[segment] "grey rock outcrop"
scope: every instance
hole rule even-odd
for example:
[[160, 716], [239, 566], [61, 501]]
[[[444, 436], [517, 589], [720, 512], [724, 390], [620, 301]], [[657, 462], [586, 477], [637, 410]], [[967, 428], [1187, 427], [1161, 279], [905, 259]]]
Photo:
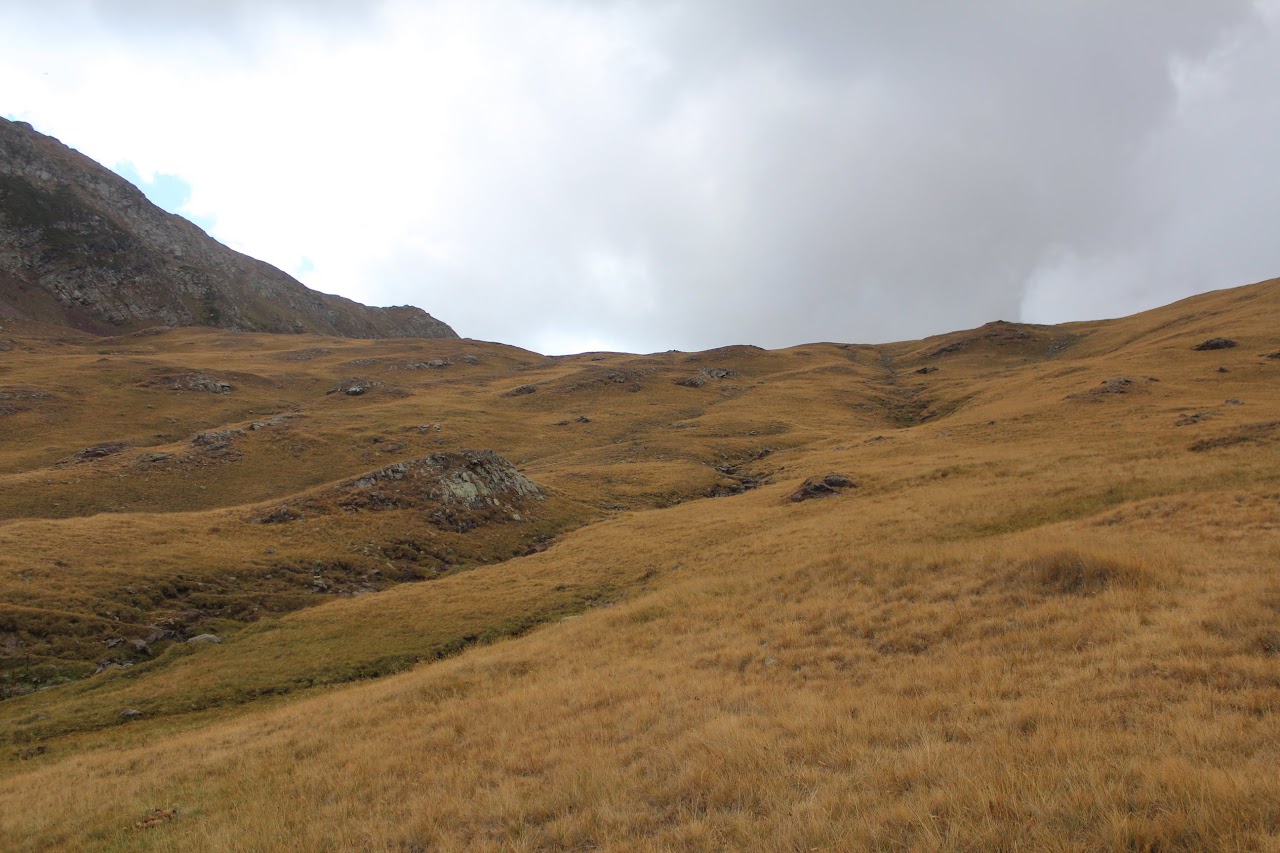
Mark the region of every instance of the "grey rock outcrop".
[[806, 479], [799, 489], [790, 496], [791, 502], [800, 502], [812, 499], [828, 497], [838, 494], [841, 490], [858, 488], [857, 484], [848, 477], [837, 473], [831, 473], [819, 478], [813, 477]]
[[441, 504], [476, 509], [494, 505], [499, 502], [543, 498], [540, 489], [499, 454], [489, 450], [437, 454], [395, 464], [339, 485], [340, 491], [374, 493], [382, 491], [398, 492], [401, 485], [415, 484], [423, 488], [426, 497]]
[[140, 383], [140, 387], [151, 388], [158, 388], [177, 391], [192, 391], [219, 394], [231, 393], [234, 387], [224, 381], [216, 379], [202, 373], [185, 373], [154, 377]]
[[118, 334], [155, 326], [211, 326], [244, 331], [315, 333], [360, 338], [457, 338], [450, 327], [416, 307], [371, 308], [341, 297], [313, 291], [280, 270], [221, 245], [192, 223], [155, 207], [135, 186], [93, 161], [24, 123], [0, 119], [0, 316], [16, 316], [99, 334]]
[[357, 377], [353, 377], [341, 381], [337, 386], [326, 391], [326, 395], [343, 394], [350, 396], [360, 396], [372, 389], [383, 386], [383, 382]]

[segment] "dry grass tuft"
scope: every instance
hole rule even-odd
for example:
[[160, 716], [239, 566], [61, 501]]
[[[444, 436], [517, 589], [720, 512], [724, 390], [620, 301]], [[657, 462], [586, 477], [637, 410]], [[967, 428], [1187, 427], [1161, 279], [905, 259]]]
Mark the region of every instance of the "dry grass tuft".
[[1136, 589], [1148, 587], [1152, 582], [1152, 572], [1137, 563], [1065, 549], [1037, 555], [1025, 561], [1020, 567], [1022, 575], [1031, 577], [1040, 586], [1056, 594], [1071, 595], [1095, 595], [1113, 587]]

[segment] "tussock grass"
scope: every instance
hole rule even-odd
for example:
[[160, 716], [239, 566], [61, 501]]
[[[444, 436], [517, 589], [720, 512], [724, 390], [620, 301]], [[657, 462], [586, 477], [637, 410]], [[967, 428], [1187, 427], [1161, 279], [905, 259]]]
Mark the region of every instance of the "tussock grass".
[[1057, 594], [1092, 595], [1113, 587], [1121, 587], [1139, 589], [1149, 586], [1152, 582], [1151, 573], [1138, 564], [1116, 560], [1072, 550], [1060, 550], [1035, 556], [1026, 561], [1022, 567], [1041, 586]]

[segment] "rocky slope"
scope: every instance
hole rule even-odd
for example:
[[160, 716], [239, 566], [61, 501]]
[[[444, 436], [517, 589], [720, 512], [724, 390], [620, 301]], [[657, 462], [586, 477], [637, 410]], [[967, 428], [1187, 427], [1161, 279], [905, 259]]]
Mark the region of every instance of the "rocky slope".
[[135, 186], [93, 161], [24, 123], [0, 119], [0, 314], [71, 326], [87, 332], [112, 334], [152, 326], [211, 326], [244, 331], [305, 332], [361, 338], [457, 338], [449, 326], [416, 307], [371, 308], [341, 297], [312, 291], [280, 270], [222, 246], [189, 221], [156, 208]]

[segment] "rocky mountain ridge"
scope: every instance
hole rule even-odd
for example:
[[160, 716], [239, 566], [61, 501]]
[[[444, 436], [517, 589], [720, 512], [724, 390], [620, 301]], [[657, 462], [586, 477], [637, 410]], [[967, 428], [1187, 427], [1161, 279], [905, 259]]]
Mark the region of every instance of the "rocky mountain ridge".
[[22, 122], [0, 121], [0, 315], [65, 325], [96, 334], [115, 334], [152, 326], [210, 326], [242, 331], [314, 333], [360, 338], [457, 338], [457, 334], [447, 325], [412, 305], [377, 309], [337, 296], [313, 291], [279, 269], [224, 247], [191, 222], [157, 208], [132, 184], [92, 160]]

